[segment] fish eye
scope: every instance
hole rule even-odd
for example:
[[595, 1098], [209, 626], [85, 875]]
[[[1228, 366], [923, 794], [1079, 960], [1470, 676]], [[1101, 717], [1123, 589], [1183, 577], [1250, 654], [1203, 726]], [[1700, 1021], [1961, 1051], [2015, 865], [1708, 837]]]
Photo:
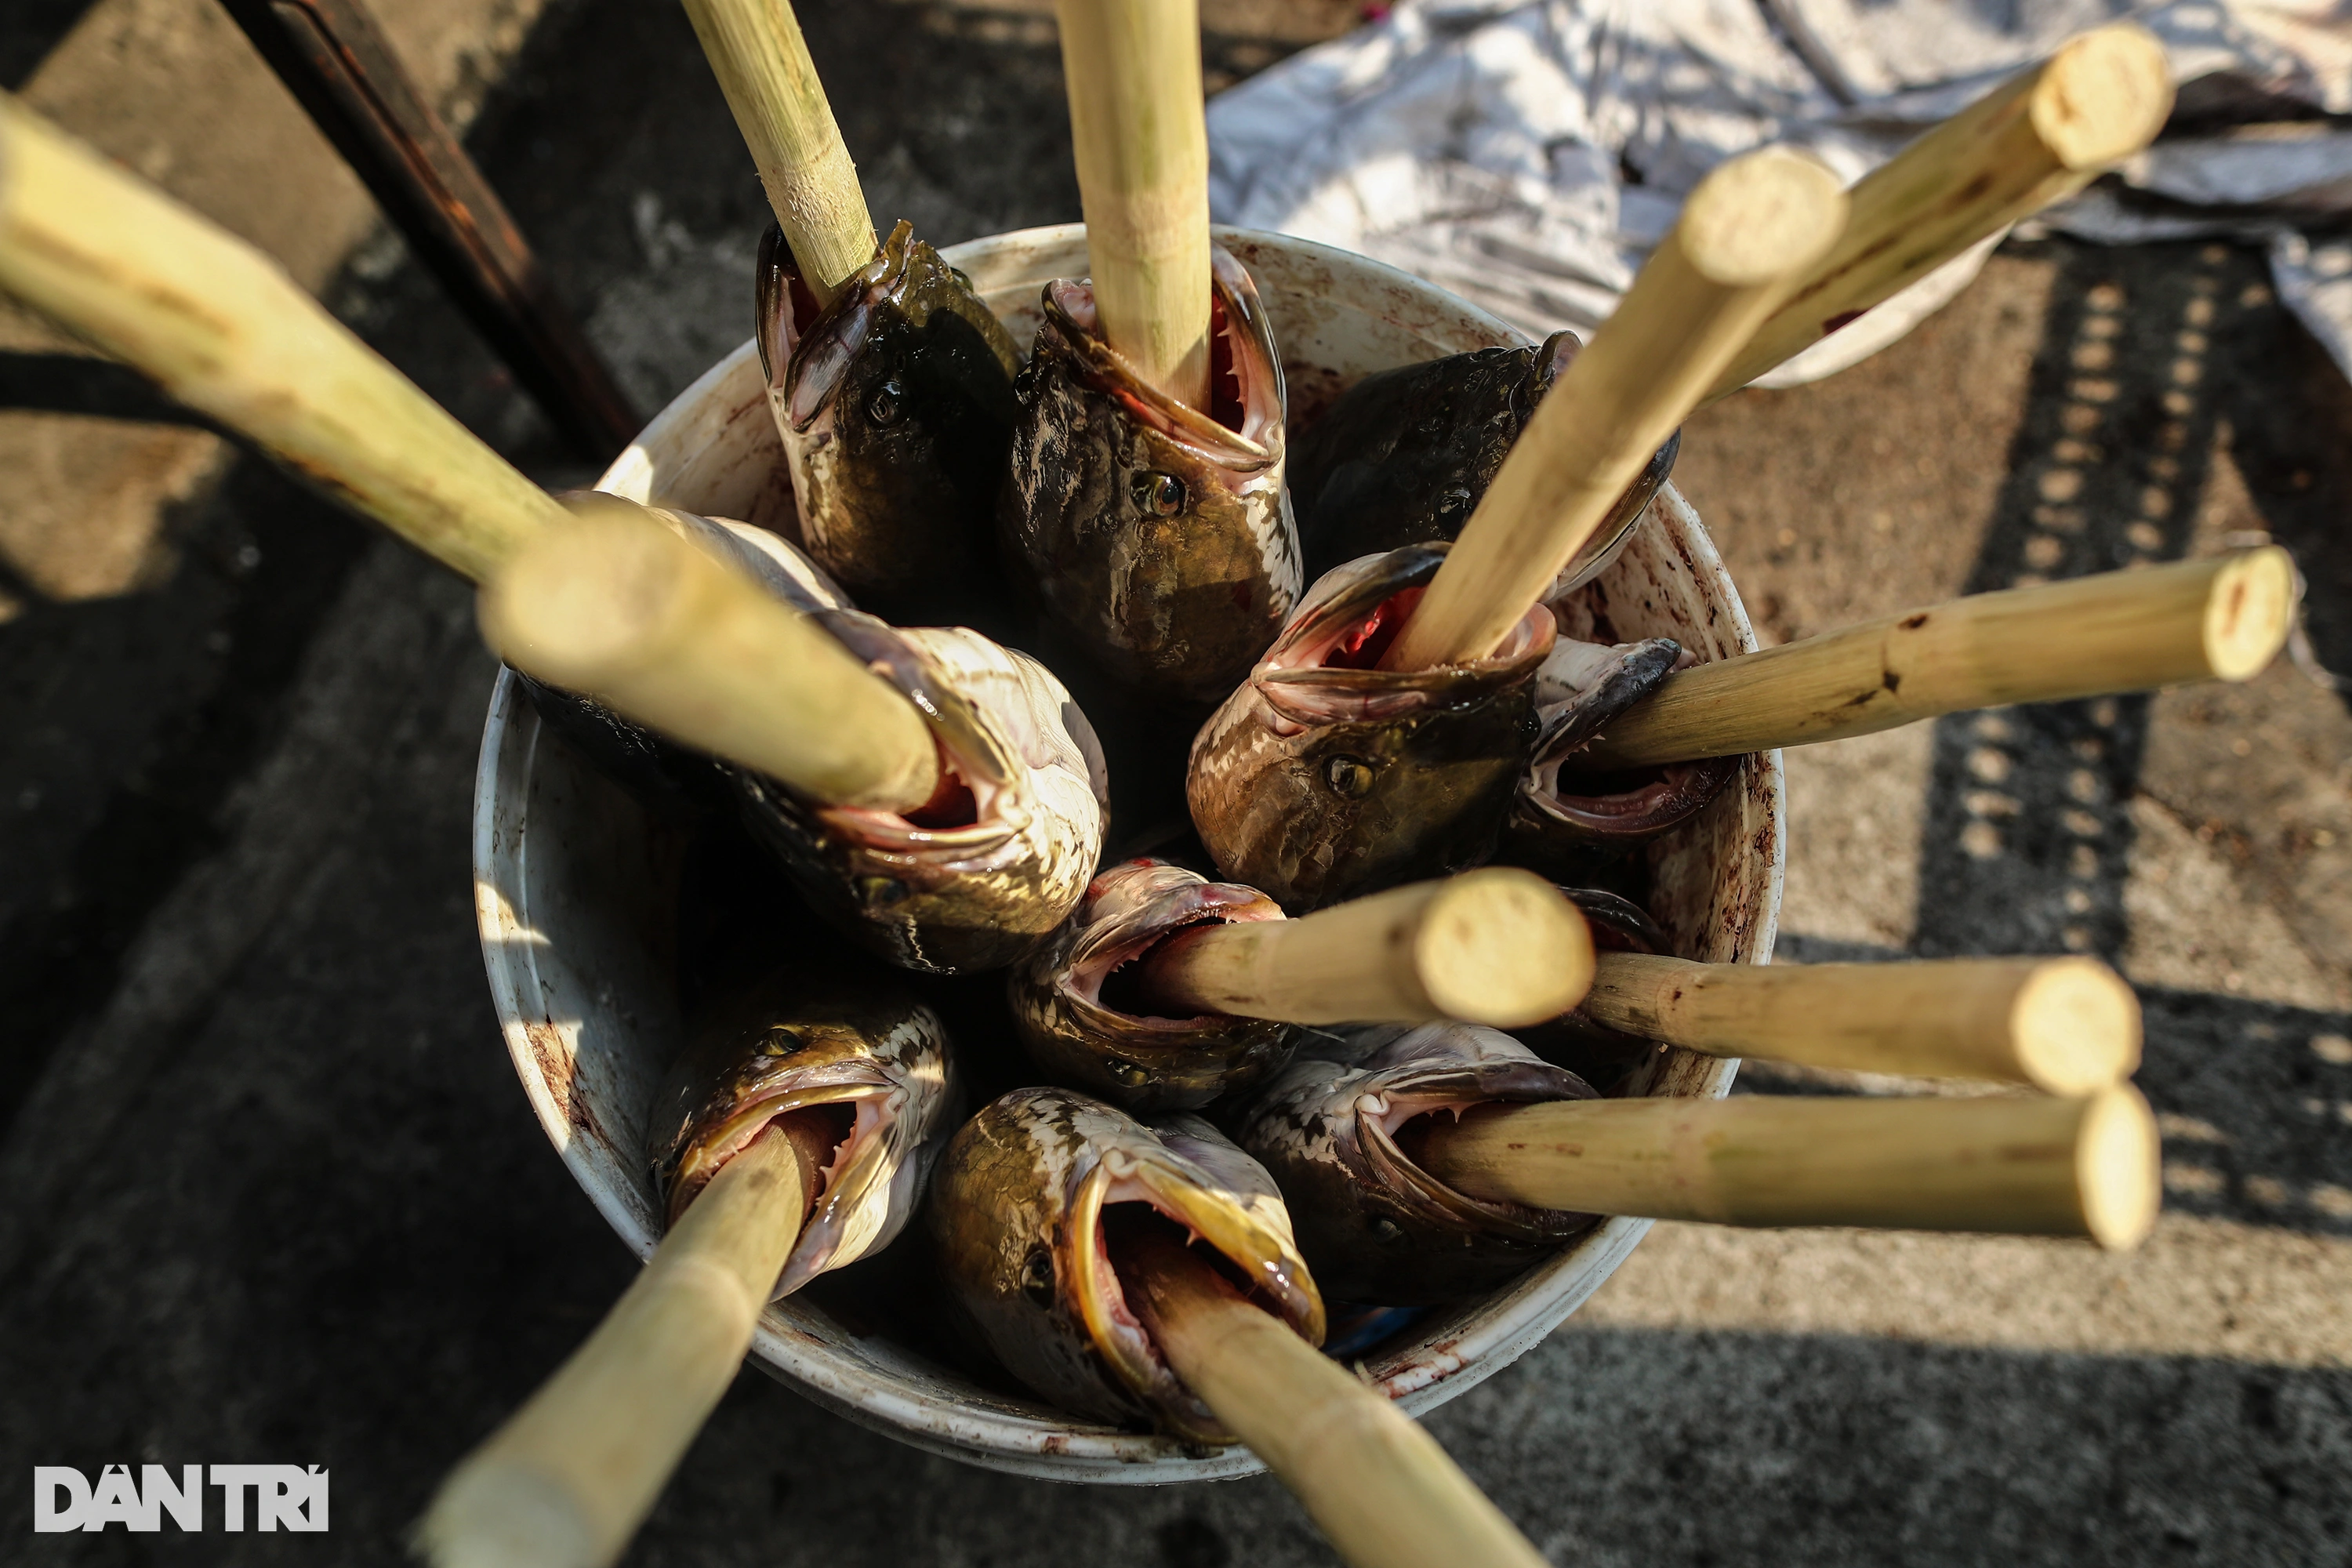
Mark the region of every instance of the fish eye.
[[908, 889], [906, 884], [895, 879], [879, 875], [868, 875], [856, 879], [856, 885], [862, 904], [869, 910], [881, 909], [896, 903], [907, 897]]
[[1373, 1217], [1369, 1227], [1376, 1240], [1386, 1245], [1394, 1245], [1405, 1240], [1405, 1234], [1401, 1226], [1389, 1217], [1383, 1215]]
[[1369, 763], [1357, 757], [1342, 754], [1328, 758], [1324, 768], [1324, 776], [1330, 788], [1344, 799], [1360, 799], [1369, 793], [1374, 781], [1374, 771]]
[[1020, 1288], [1024, 1296], [1040, 1307], [1049, 1306], [1054, 1299], [1055, 1273], [1053, 1258], [1049, 1248], [1042, 1244], [1033, 1247], [1025, 1257], [1021, 1274]]
[[773, 1058], [781, 1058], [795, 1054], [804, 1047], [806, 1041], [795, 1031], [787, 1027], [780, 1027], [770, 1032], [761, 1042], [760, 1055]]
[[866, 411], [869, 420], [877, 426], [887, 426], [898, 422], [902, 409], [903, 389], [894, 378], [882, 384], [869, 397]]
[[1136, 475], [1131, 482], [1131, 495], [1136, 509], [1144, 515], [1162, 518], [1173, 516], [1182, 510], [1185, 504], [1186, 493], [1183, 482], [1176, 476], [1160, 471], [1148, 470]]

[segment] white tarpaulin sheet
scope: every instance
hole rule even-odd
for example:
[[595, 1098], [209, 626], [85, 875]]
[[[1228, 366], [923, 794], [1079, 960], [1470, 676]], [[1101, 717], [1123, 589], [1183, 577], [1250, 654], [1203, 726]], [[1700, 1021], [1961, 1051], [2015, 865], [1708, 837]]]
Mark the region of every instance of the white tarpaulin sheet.
[[[2129, 15], [2163, 39], [2179, 90], [2174, 119], [2158, 143], [2119, 173], [2038, 220], [2050, 228], [2107, 243], [2221, 235], [2263, 242], [2283, 297], [2352, 377], [2352, 126], [2325, 117], [2352, 115], [2352, 0], [2211, 0], [2139, 6], [2084, 0], [1406, 0], [1382, 20], [1286, 60], [1211, 101], [1212, 207], [1219, 221], [1286, 232], [1360, 251], [1427, 278], [1538, 333], [1603, 319], [1697, 180], [1723, 159], [1778, 140], [1811, 148], [1851, 182], [1923, 131], [2083, 29]], [[1980, 265], [1990, 241], [1764, 379], [1767, 385], [1816, 379], [1882, 348], [1959, 290]]]

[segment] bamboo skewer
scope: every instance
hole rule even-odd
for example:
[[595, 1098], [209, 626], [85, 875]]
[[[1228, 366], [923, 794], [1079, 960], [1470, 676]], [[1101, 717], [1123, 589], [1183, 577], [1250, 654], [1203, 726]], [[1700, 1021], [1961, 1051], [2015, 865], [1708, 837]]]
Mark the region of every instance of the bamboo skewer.
[[463, 574], [478, 579], [510, 552], [563, 517], [559, 506], [332, 317], [268, 258], [0, 93], [0, 288], [156, 380], [172, 396], [254, 439], [299, 472]]
[[940, 780], [938, 748], [913, 703], [803, 615], [776, 600], [740, 572], [688, 542], [632, 503], [600, 496], [562, 528], [517, 554], [482, 590], [479, 615], [485, 639], [511, 665], [554, 685], [597, 697], [617, 711], [692, 746], [773, 776], [809, 798], [831, 805], [907, 812], [929, 801]]
[[2090, 180], [2146, 147], [2164, 124], [2174, 99], [2161, 44], [2137, 24], [2118, 23], [2086, 32], [1950, 120], [1925, 133], [1853, 187], [1851, 216], [1839, 243], [1763, 325], [1714, 383], [1707, 402], [1737, 390], [2002, 228], [2082, 189]]
[[1296, 1494], [1343, 1558], [1358, 1568], [1537, 1568], [1545, 1561], [1423, 1429], [1339, 1364], [1318, 1352], [1273, 1315], [1248, 1303], [1213, 1269], [1171, 1238], [1151, 1237], [1135, 1243], [1122, 1274], [1132, 1301], [1175, 1374]]
[[2080, 957], [1966, 959], [1874, 964], [1771, 965], [1713, 964], [1645, 954], [1601, 953], [1580, 1010], [1598, 1023], [1652, 1039], [1723, 1057], [1748, 1056], [1826, 1068], [2024, 1083], [2058, 1095], [2087, 1095], [2126, 1079], [2138, 1065], [2141, 1043], [2140, 1008], [2131, 988], [2105, 963]]
[[646, 1268], [588, 1339], [528, 1403], [451, 1474], [417, 1528], [417, 1542], [436, 1568], [600, 1568], [618, 1557], [740, 1367], [761, 1313], [809, 1214], [830, 1150], [820, 1123], [789, 1116], [725, 1164], [688, 1207]]
[[2211, 679], [2244, 681], [2267, 666], [2292, 630], [2295, 588], [2292, 559], [2274, 545], [2218, 557], [1975, 595], [1755, 653], [1694, 667], [1671, 677], [1579, 754], [1597, 769], [1633, 767], [1847, 738], [1955, 711], [2023, 702], [2062, 700]]
[[1470, 1195], [1559, 1210], [1756, 1226], [1853, 1226], [2089, 1237], [2111, 1250], [2136, 1247], [2152, 1226], [2160, 1199], [2157, 1133], [2145, 1100], [2126, 1086], [2079, 1100], [2024, 1098], [1815, 1099], [1751, 1095], [1726, 1100], [1673, 1098], [1591, 1100], [1473, 1108], [1455, 1124], [1433, 1117], [1418, 1161], [1432, 1174]]
[[1563, 565], [1613, 508], [1627, 487], [1764, 319], [1833, 244], [1845, 217], [1847, 200], [1822, 164], [1785, 149], [1769, 148], [1723, 163], [1695, 188], [1675, 229], [1652, 255], [1621, 303], [1539, 404], [1381, 665], [1391, 670], [1420, 670], [1487, 657], [1549, 587]]
[[821, 304], [830, 303], [846, 281], [874, 259], [877, 243], [861, 187], [789, 0], [685, 0], [685, 8], [754, 162], [776, 218], [806, 284]]
[[1144, 381], [1197, 411], [1209, 408], [1211, 291], [1207, 151], [1197, 0], [1059, 0], [1057, 6], [1065, 74], [1095, 296], [1103, 338], [1129, 360]]
[[1293, 920], [1244, 921], [1183, 930], [1160, 945], [1143, 963], [1145, 993], [1177, 1016], [1213, 1013], [1312, 1025], [1359, 1022], [1414, 1023], [1447, 1019], [1510, 1028], [1542, 1022], [1576, 1005], [1593, 975], [1593, 951], [1588, 928], [1575, 906], [1540, 876], [1516, 869], [1490, 868], [1387, 890]]

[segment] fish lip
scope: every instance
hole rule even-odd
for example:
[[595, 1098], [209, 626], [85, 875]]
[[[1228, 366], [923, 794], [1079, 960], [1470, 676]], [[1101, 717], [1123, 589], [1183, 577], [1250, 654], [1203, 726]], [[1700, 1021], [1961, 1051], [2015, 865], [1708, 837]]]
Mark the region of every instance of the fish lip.
[[1737, 773], [1740, 758], [1727, 757], [1664, 764], [1633, 788], [1601, 794], [1569, 794], [1559, 783], [1560, 758], [1536, 764], [1523, 783], [1520, 800], [1541, 818], [1592, 838], [1628, 844], [1661, 835], [1689, 820], [1712, 802]]
[[1549, 1242], [1581, 1228], [1591, 1216], [1475, 1197], [1437, 1180], [1407, 1155], [1395, 1142], [1391, 1131], [1416, 1117], [1451, 1108], [1456, 1111], [1486, 1103], [1541, 1103], [1593, 1097], [1591, 1089], [1565, 1070], [1539, 1061], [1491, 1061], [1473, 1064], [1429, 1067], [1381, 1075], [1356, 1093], [1349, 1110], [1367, 1170], [1386, 1197], [1426, 1222], [1460, 1230], [1469, 1219], [1471, 1227], [1493, 1236], [1531, 1242]]
[[[1124, 1289], [1106, 1251], [1102, 1211], [1116, 1203], [1141, 1201], [1210, 1245], [1238, 1268], [1311, 1345], [1322, 1343], [1326, 1316], [1319, 1293], [1296, 1253], [1265, 1242], [1265, 1234], [1231, 1204], [1220, 1201], [1166, 1157], [1106, 1149], [1081, 1172], [1075, 1173], [1068, 1229], [1056, 1244], [1065, 1251], [1063, 1278], [1076, 1282], [1081, 1319], [1092, 1344], [1123, 1386], [1178, 1436], [1191, 1441], [1224, 1446], [1240, 1441], [1176, 1377], [1125, 1301]], [[1139, 1188], [1138, 1196], [1113, 1195]]]
[[810, 1213], [768, 1299], [782, 1299], [829, 1267], [849, 1211], [865, 1200], [889, 1160], [896, 1137], [910, 1107], [912, 1090], [868, 1060], [826, 1063], [796, 1079], [780, 1082], [750, 1096], [715, 1126], [692, 1138], [679, 1158], [666, 1199], [666, 1226], [674, 1226], [719, 1171], [775, 1120], [791, 1112], [824, 1105], [850, 1104], [857, 1110], [853, 1126], [824, 1173]]
[[1615, 668], [1598, 675], [1592, 686], [1559, 703], [1546, 723], [1520, 784], [1517, 797], [1537, 827], [1554, 823], [1580, 840], [1631, 843], [1663, 834], [1692, 817], [1714, 799], [1737, 770], [1737, 757], [1662, 764], [1629, 788], [1581, 794], [1573, 788], [1575, 756], [1603, 734], [1612, 721], [1648, 696], [1671, 674], [1697, 662], [1670, 639], [1655, 638], [1607, 649], [1617, 657]]
[[1263, 470], [1279, 460], [1286, 393], [1269, 326], [1246, 268], [1222, 247], [1212, 247], [1212, 281], [1226, 306], [1231, 365], [1240, 384], [1244, 426], [1237, 432], [1145, 382], [1130, 361], [1099, 334], [1091, 282], [1082, 279], [1053, 279], [1041, 289], [1041, 303], [1048, 326], [1059, 333], [1086, 384], [1118, 400], [1129, 415], [1206, 462], [1243, 475]]
[[1544, 605], [1533, 605], [1494, 653], [1475, 661], [1417, 672], [1329, 668], [1321, 662], [1347, 632], [1395, 594], [1430, 583], [1451, 547], [1443, 543], [1409, 546], [1350, 562], [1329, 572], [1316, 589], [1334, 588], [1331, 599], [1296, 617], [1248, 678], [1276, 716], [1298, 730], [1338, 723], [1379, 721], [1432, 709], [1467, 705], [1531, 678], [1558, 640], [1557, 620]]
[[851, 366], [872, 331], [879, 311], [904, 286], [908, 275], [913, 230], [910, 223], [901, 219], [877, 247], [876, 258], [846, 282], [839, 294], [792, 344], [783, 382], [785, 416], [796, 432], [807, 433], [834, 401]]
[[[1202, 879], [1162, 888], [1117, 921], [1107, 921], [1084, 933], [1053, 983], [1056, 992], [1085, 1018], [1127, 1027], [1173, 1033], [1196, 1031], [1205, 1024], [1221, 1025], [1226, 1021], [1222, 1014], [1174, 1018], [1155, 1015], [1129, 1015], [1101, 1004], [1100, 987], [1112, 973], [1176, 931], [1202, 923], [1276, 921], [1286, 918], [1279, 905], [1260, 891], [1242, 885]], [[1098, 875], [1080, 908], [1077, 920], [1084, 925], [1094, 902], [1108, 891], [1102, 884], [1133, 867], [1164, 865], [1157, 861], [1130, 861]]]

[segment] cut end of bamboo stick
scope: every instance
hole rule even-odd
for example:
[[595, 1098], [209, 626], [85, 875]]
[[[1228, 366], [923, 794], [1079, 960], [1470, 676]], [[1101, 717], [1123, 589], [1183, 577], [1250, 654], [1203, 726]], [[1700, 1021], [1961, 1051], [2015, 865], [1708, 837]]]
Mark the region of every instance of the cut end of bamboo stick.
[[595, 1533], [569, 1490], [530, 1467], [497, 1457], [465, 1467], [444, 1489], [415, 1529], [414, 1543], [417, 1554], [434, 1568], [596, 1568]]
[[2154, 139], [2170, 112], [2174, 95], [2162, 44], [2143, 26], [2126, 23], [2101, 27], [2070, 41], [2053, 57], [2034, 88], [2030, 110], [2033, 126], [2053, 155], [2066, 168], [2080, 172], [2105, 168], [2135, 153]]
[[1412, 958], [1433, 1007], [1444, 1017], [1500, 1028], [1525, 1026], [1558, 1016], [1576, 1005], [1590, 987], [1596, 960], [1588, 925], [1571, 902], [1543, 878], [1524, 870], [1496, 868], [1465, 873], [1451, 879], [1433, 900], [1412, 938]]
[[607, 495], [576, 500], [573, 519], [519, 552], [483, 586], [478, 610], [485, 640], [514, 667], [564, 689], [583, 693], [678, 742], [773, 777], [810, 799], [835, 805], [906, 812], [929, 800], [941, 776], [938, 746], [912, 703], [801, 613], [778, 600], [741, 571], [678, 537], [651, 510]]
[[2018, 1062], [2028, 1080], [2049, 1093], [2063, 1096], [2087, 1095], [2116, 1086], [2130, 1077], [2139, 1064], [2142, 1038], [2139, 1002], [2127, 984], [2106, 964], [2087, 958], [2060, 958], [2037, 966], [2020, 987], [2011, 1004], [2010, 1024]]
[[2242, 682], [2262, 672], [2284, 647], [2293, 629], [2296, 596], [2295, 572], [2289, 553], [2278, 546], [2266, 546], [2232, 558], [2214, 578], [2202, 628], [2206, 656], [2215, 679]]
[[1701, 181], [1686, 202], [1676, 232], [1685, 258], [1704, 279], [1726, 288], [1759, 288], [1802, 272], [1826, 256], [1843, 228], [1846, 197], [1835, 174], [1817, 159], [1788, 148], [1769, 147], [1727, 163]]
[[2108, 1251], [2136, 1248], [2152, 1230], [2161, 1205], [2160, 1138], [2146, 1100], [2129, 1086], [2117, 1086], [2093, 1098], [2087, 1104], [2076, 1143], [2076, 1166], [2084, 1223], [2093, 1239]]

